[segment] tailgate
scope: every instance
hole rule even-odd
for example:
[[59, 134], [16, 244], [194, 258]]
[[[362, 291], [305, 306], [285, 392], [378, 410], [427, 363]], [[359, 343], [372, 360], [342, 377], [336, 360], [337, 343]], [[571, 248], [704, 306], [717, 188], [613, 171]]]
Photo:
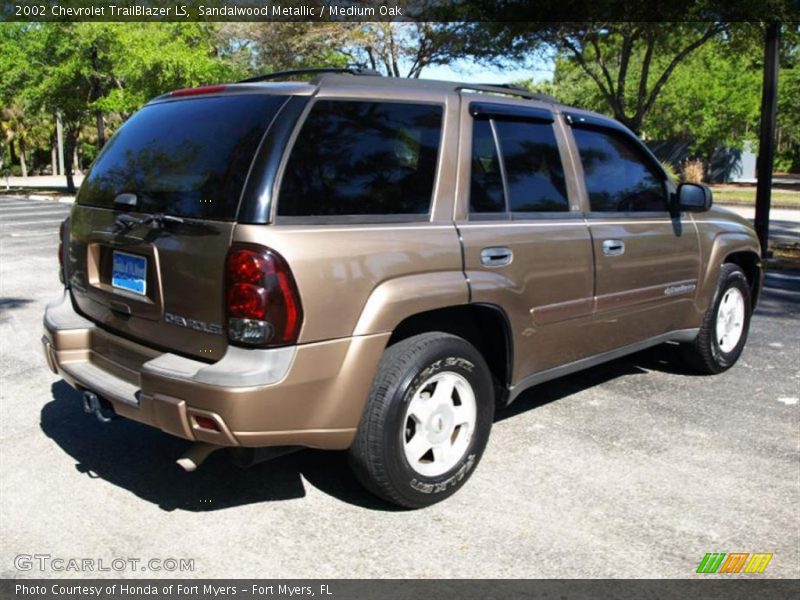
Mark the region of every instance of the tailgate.
[[227, 346], [224, 323], [225, 256], [229, 249], [243, 187], [262, 139], [288, 97], [276, 95], [238, 92], [163, 99], [146, 106], [127, 121], [111, 139], [90, 170], [80, 190], [71, 215], [68, 252], [68, 274], [72, 294], [79, 312], [107, 329], [150, 346], [201, 359], [216, 360], [222, 357]]
[[233, 223], [204, 221], [201, 226], [168, 225], [164, 228], [154, 229], [147, 225], [134, 226], [125, 233], [115, 233], [115, 213], [109, 210], [77, 206], [70, 217], [71, 241], [69, 248], [70, 282], [72, 294], [79, 311], [102, 326], [131, 339], [186, 355], [213, 360], [221, 358], [227, 346], [224, 330], [224, 260], [232, 237]]

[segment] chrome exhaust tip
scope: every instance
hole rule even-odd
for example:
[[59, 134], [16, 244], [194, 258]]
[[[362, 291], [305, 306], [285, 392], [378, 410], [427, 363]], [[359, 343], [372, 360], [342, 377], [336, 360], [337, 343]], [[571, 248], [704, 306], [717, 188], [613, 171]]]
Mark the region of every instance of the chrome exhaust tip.
[[88, 414], [94, 414], [99, 421], [103, 423], [108, 423], [116, 417], [112, 410], [108, 415], [102, 405], [100, 398], [92, 392], [88, 391], [84, 391], [82, 401], [83, 410]]
[[216, 445], [203, 442], [195, 442], [190, 446], [176, 462], [185, 472], [193, 472], [214, 452], [222, 448], [223, 446]]
[[96, 396], [92, 393], [87, 391], [83, 393], [82, 400], [82, 404], [84, 412], [91, 415], [94, 411], [94, 403], [96, 400], [99, 405], [99, 401]]

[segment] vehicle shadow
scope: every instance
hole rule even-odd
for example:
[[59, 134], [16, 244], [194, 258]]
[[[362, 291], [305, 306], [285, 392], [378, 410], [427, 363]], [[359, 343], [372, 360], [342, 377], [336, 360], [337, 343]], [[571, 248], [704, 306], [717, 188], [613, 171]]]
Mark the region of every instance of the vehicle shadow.
[[525, 391], [508, 407], [497, 412], [495, 416], [495, 423], [529, 411], [626, 375], [645, 375], [653, 370], [677, 375], [697, 376], [684, 362], [680, 346], [672, 343], [665, 343], [579, 372], [542, 383]]
[[22, 307], [32, 302], [32, 299], [26, 298], [4, 297], [0, 299], [0, 312], [2, 311], [14, 309]]
[[244, 469], [235, 466], [224, 451], [214, 453], [195, 473], [186, 473], [174, 463], [190, 443], [153, 428], [122, 418], [105, 425], [82, 411], [80, 394], [61, 380], [52, 385], [52, 400], [41, 409], [41, 425], [42, 431], [76, 461], [75, 469], [89, 477], [101, 479], [123, 488], [166, 511], [180, 510], [201, 512], [219, 510], [248, 504], [296, 499], [306, 496], [305, 481], [321, 491], [344, 502], [372, 510], [391, 511], [400, 509], [373, 496], [362, 487], [349, 470], [345, 453], [304, 450]]
[[[164, 510], [211, 511], [257, 503], [296, 499], [306, 496], [306, 483], [343, 502], [378, 511], [402, 510], [371, 495], [361, 486], [348, 468], [345, 453], [305, 450], [245, 469], [236, 468], [223, 452], [215, 453], [196, 473], [185, 473], [173, 462], [188, 448], [188, 443], [150, 427], [122, 419], [104, 425], [82, 411], [80, 394], [60, 380], [52, 385], [52, 399], [41, 411], [41, 430], [76, 461], [75, 469], [91, 478], [99, 478], [125, 489]], [[539, 385], [525, 392], [509, 407], [496, 413], [495, 422], [502, 421], [620, 377], [659, 371], [676, 375], [697, 376], [684, 365], [678, 344], [663, 344], [653, 348]], [[757, 316], [761, 318], [785, 317], [796, 313], [800, 300], [800, 270], [768, 274]]]
[[[148, 426], [120, 418], [105, 425], [82, 411], [80, 394], [63, 381], [57, 381], [51, 388], [53, 400], [45, 405], [41, 412], [41, 427], [44, 433], [76, 461], [75, 469], [88, 477], [101, 479], [123, 488], [166, 511], [182, 510], [200, 512], [219, 510], [249, 504], [296, 499], [306, 496], [305, 483], [343, 502], [376, 511], [399, 511], [405, 510], [378, 499], [363, 488], [349, 469], [345, 452], [304, 450], [244, 469], [235, 466], [224, 451], [214, 453], [195, 473], [186, 473], [174, 463], [190, 443]], [[495, 418], [497, 422], [534, 409], [623, 375], [646, 373], [649, 368], [682, 372], [680, 362], [663, 351], [669, 347], [661, 346], [578, 373], [542, 384], [524, 393], [508, 408], [498, 412]]]
[[784, 269], [780, 270], [767, 271], [758, 306], [755, 315], [759, 317], [771, 317], [778, 318], [797, 317], [800, 312], [800, 269]]

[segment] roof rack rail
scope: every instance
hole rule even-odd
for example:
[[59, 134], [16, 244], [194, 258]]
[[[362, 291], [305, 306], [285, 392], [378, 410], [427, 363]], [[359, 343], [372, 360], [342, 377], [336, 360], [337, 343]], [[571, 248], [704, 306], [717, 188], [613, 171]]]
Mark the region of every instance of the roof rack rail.
[[288, 70], [274, 72], [245, 79], [236, 83], [251, 83], [278, 79], [300, 75], [335, 73], [368, 76], [382, 76], [379, 72], [374, 70], [355, 67], [335, 68], [332, 67], [328, 68], [312, 68]]
[[550, 95], [533, 92], [521, 86], [513, 84], [459, 84], [455, 89], [458, 91], [474, 91], [501, 94], [550, 103], [559, 104], [558, 100]]

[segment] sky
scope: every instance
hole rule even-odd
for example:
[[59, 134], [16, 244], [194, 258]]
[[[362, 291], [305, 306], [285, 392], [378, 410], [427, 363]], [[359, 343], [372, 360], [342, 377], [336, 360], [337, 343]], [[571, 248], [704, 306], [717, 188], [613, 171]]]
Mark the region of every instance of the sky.
[[537, 63], [529, 68], [519, 69], [505, 69], [500, 67], [481, 65], [472, 61], [460, 60], [447, 65], [439, 65], [426, 67], [421, 74], [421, 79], [436, 79], [450, 81], [469, 81], [475, 83], [495, 84], [500, 83], [512, 83], [532, 79], [540, 81], [552, 78], [554, 65], [550, 62]]

